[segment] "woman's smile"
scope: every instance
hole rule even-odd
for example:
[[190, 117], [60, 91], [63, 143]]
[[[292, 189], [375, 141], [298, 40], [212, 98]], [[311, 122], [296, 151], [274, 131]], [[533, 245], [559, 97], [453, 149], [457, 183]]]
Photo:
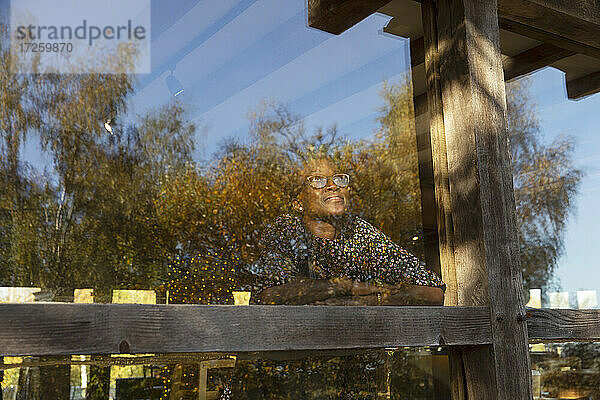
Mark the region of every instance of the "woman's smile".
[[345, 199], [342, 196], [338, 195], [332, 195], [327, 197], [326, 197], [324, 201], [327, 203], [332, 203], [332, 202], [344, 204], [345, 203]]

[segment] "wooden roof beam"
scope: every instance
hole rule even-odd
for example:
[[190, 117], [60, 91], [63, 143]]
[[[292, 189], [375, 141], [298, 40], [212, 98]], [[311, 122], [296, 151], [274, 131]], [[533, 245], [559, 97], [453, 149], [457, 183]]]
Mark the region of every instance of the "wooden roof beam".
[[419, 65], [424, 63], [425, 58], [424, 41], [424, 37], [420, 37], [413, 40], [411, 37], [410, 42], [410, 47], [411, 67], [413, 68]]
[[567, 73], [566, 80], [566, 85], [568, 98], [573, 100], [580, 99], [587, 96], [600, 92], [600, 70], [582, 77], [570, 80]]
[[508, 57], [503, 60], [504, 78], [508, 81], [518, 77], [535, 71], [551, 64], [561, 59], [574, 55], [573, 51], [564, 49], [547, 43], [545, 43], [528, 50], [527, 50], [512, 57]]
[[593, 0], [498, 0], [498, 15], [501, 28], [507, 30], [566, 49], [600, 59], [600, 2]]
[[339, 34], [376, 12], [380, 8], [391, 0], [308, 0], [308, 26], [335, 34]]

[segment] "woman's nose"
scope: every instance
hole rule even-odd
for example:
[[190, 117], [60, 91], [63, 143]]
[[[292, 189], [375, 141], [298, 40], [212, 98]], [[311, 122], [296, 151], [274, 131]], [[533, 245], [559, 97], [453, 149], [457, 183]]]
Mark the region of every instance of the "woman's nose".
[[330, 176], [327, 181], [326, 189], [329, 190], [335, 190], [339, 189], [339, 186], [334, 183], [332, 178]]

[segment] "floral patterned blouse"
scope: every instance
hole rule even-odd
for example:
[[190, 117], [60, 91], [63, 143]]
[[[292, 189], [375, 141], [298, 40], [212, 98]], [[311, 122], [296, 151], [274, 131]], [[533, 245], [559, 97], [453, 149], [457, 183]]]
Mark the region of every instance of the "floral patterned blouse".
[[383, 233], [364, 220], [356, 216], [348, 215], [341, 218], [340, 224], [341, 228], [338, 237], [332, 240], [317, 237], [307, 230], [299, 217], [294, 215], [284, 214], [277, 218], [265, 232], [262, 239], [263, 252], [259, 260], [253, 267], [255, 274], [259, 276], [259, 287], [264, 288], [285, 283], [295, 277], [304, 276], [319, 279], [330, 279], [338, 277], [344, 277], [363, 282], [379, 282], [391, 284], [405, 283], [424, 286], [445, 287], [441, 279], [414, 256], [393, 242]]
[[[304, 276], [319, 279], [331, 279], [337, 277], [344, 277], [363, 282], [376, 281], [391, 284], [403, 283], [446, 288], [441, 279], [414, 256], [393, 242], [383, 233], [361, 218], [349, 215], [341, 218], [340, 223], [341, 228], [338, 237], [332, 240], [319, 238], [308, 231], [298, 216], [285, 214], [277, 218], [266, 230], [262, 238], [262, 253], [258, 261], [250, 267], [252, 273], [258, 277], [257, 288], [262, 289], [285, 283], [298, 276]], [[219, 400], [229, 400], [231, 395], [230, 384], [226, 384]]]

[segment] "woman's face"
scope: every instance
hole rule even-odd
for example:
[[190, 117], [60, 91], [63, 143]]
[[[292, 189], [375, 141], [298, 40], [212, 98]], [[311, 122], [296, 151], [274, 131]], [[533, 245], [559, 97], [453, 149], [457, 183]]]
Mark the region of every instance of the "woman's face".
[[[305, 213], [310, 215], [319, 217], [338, 216], [342, 215], [346, 211], [348, 203], [349, 193], [348, 187], [343, 188], [336, 185], [330, 178], [334, 175], [340, 173], [329, 159], [318, 159], [312, 160], [306, 164], [302, 172], [302, 177], [304, 184], [298, 199]], [[317, 190], [306, 183], [306, 178], [315, 175], [325, 176], [329, 178], [325, 187]]]

